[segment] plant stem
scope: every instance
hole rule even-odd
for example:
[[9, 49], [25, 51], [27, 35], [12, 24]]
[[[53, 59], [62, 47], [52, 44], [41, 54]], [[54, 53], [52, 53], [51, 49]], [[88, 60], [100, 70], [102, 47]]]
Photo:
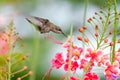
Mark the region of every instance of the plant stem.
[[114, 44], [112, 48], [111, 61], [112, 64], [114, 61], [115, 54], [116, 42], [117, 31], [118, 27], [117, 14], [117, 5], [116, 0], [114, 0], [114, 13], [115, 11], [114, 19], [115, 17], [114, 24], [114, 32], [112, 40], [113, 40]]
[[[11, 61], [8, 62], [8, 80], [11, 80]], [[9, 57], [9, 59], [12, 59]], [[11, 53], [9, 53], [10, 55]], [[11, 55], [10, 56], [11, 56]]]
[[33, 53], [31, 57], [32, 65], [31, 66], [31, 70], [32, 70], [34, 74], [30, 77], [30, 80], [35, 80], [36, 76], [34, 75], [36, 75], [36, 71], [37, 65], [39, 54], [39, 34], [35, 29], [34, 33], [35, 31], [34, 38], [34, 42]]
[[[86, 24], [86, 17], [88, 4], [88, 0], [85, 0], [85, 5], [84, 12], [83, 25], [84, 27]], [[86, 45], [82, 44], [84, 50], [85, 47], [85, 46]], [[82, 36], [84, 39], [84, 34]]]
[[71, 64], [72, 52], [72, 39], [73, 27], [71, 25], [70, 34], [70, 51], [69, 56], [68, 69], [68, 79], [70, 80], [70, 76], [71, 68]]
[[10, 29], [9, 36], [9, 43], [8, 41], [9, 45], [9, 55], [8, 59], [9, 57], [8, 68], [8, 80], [11, 80], [11, 58], [12, 50], [12, 46], [13, 46], [11, 42], [12, 42], [12, 31], [13, 25], [13, 21], [11, 21], [9, 25], [9, 31]]
[[110, 7], [108, 7], [108, 16], [107, 14], [105, 25], [103, 27], [103, 32], [102, 32], [100, 40], [98, 44], [97, 43], [97, 48], [98, 50], [104, 38], [105, 33], [108, 27], [108, 25], [110, 14]]
[[83, 26], [86, 25], [86, 17], [88, 5], [88, 0], [85, 0], [85, 5], [84, 12], [83, 25]]
[[[83, 25], [84, 27], [86, 24], [86, 19], [87, 11], [89, 0], [85, 0], [85, 5], [84, 12]], [[85, 45], [83, 44], [82, 43], [83, 49], [85, 49]], [[84, 73], [81, 79], [82, 80], [84, 79]], [[84, 39], [84, 34], [82, 36]], [[91, 35], [92, 35], [92, 34], [91, 33]], [[84, 56], [84, 53], [83, 54]]]

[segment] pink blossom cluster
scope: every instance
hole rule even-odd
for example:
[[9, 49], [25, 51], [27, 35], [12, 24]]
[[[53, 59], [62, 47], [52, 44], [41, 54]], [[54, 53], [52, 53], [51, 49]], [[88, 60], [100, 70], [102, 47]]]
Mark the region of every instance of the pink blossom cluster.
[[0, 32], [0, 54], [2, 55], [7, 54], [9, 50], [9, 46], [8, 39], [9, 39], [7, 34]]
[[[120, 52], [116, 52], [115, 56], [114, 60], [115, 59], [113, 63], [110, 62], [110, 55], [105, 53], [103, 50], [93, 50], [92, 48], [88, 48], [84, 50], [82, 49], [84, 48], [79, 47], [74, 45], [73, 40], [72, 41], [69, 37], [68, 39], [63, 45], [63, 46], [66, 50], [67, 51], [66, 53], [60, 52], [56, 53], [55, 57], [52, 60], [52, 67], [58, 69], [63, 68], [66, 73], [68, 73], [69, 67], [70, 65], [70, 70], [72, 73], [70, 77], [70, 80], [100, 80], [100, 78], [97, 73], [93, 72], [93, 67], [95, 66], [102, 67], [104, 68], [104, 72], [102, 72], [105, 76], [106, 80], [117, 80], [119, 78], [120, 72]], [[82, 76], [76, 76], [74, 75], [78, 72], [76, 71], [82, 71], [84, 72]], [[67, 56], [63, 57], [63, 55], [64, 54]], [[67, 77], [66, 75], [64, 78]], [[71, 54], [71, 59], [70, 57]]]

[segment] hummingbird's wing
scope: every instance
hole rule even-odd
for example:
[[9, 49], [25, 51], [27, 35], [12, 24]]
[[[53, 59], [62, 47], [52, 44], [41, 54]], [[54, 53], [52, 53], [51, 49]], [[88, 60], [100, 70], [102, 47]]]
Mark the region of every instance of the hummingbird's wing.
[[37, 17], [33, 17], [44, 25], [48, 22], [50, 21], [47, 19]]
[[26, 16], [26, 20], [35, 26], [39, 26], [37, 25], [42, 26], [43, 26], [43, 23], [42, 22], [37, 20], [36, 18], [32, 16], [28, 16], [27, 18]]
[[[35, 25], [36, 30], [37, 29], [42, 33], [46, 33], [50, 31], [50, 29], [48, 28], [46, 28], [45, 24], [46, 26], [47, 22], [50, 22], [48, 21], [50, 20], [37, 17], [29, 16], [25, 19], [32, 24], [34, 27]], [[46, 29], [48, 31], [43, 31]]]

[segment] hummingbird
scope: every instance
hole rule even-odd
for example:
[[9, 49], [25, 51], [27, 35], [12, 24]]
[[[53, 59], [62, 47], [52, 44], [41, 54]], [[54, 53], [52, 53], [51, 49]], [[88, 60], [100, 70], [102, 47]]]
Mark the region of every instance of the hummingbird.
[[60, 27], [54, 24], [50, 21], [47, 19], [42, 18], [33, 16], [28, 16], [27, 18], [26, 16], [26, 20], [34, 26], [35, 26], [35, 27], [41, 34], [45, 33], [49, 33], [51, 31], [58, 34], [62, 34], [66, 37], [67, 37], [65, 33], [64, 33]]

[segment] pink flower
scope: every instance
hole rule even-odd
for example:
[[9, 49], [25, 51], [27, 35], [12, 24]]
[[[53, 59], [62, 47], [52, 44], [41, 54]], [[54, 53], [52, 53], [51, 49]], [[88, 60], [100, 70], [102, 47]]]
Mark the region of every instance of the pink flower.
[[[76, 71], [79, 66], [77, 61], [72, 61], [71, 64], [71, 68], [70, 66], [71, 71], [77, 72]], [[64, 66], [64, 70], [67, 71], [68, 71], [68, 64], [65, 64]]]
[[99, 60], [100, 55], [101, 57], [102, 51], [99, 51], [93, 50], [90, 48], [88, 48], [87, 51], [88, 52], [85, 56], [86, 58], [90, 58], [90, 61], [94, 62], [94, 61], [98, 62]]
[[80, 62], [80, 69], [85, 68], [88, 66], [88, 61], [84, 59], [83, 58]]
[[0, 54], [3, 55], [8, 54], [9, 50], [8, 37], [8, 35], [4, 33], [0, 33]]
[[78, 78], [76, 78], [72, 76], [71, 75], [70, 80], [81, 80]]
[[106, 63], [106, 67], [105, 71], [106, 79], [108, 80], [112, 80], [113, 78], [113, 76], [119, 76], [120, 73], [119, 64], [116, 60], [115, 63], [114, 61], [112, 65], [110, 62]]
[[83, 49], [78, 47], [74, 47], [72, 51], [73, 53], [72, 54], [75, 60], [78, 60], [79, 59], [81, 54], [83, 51]]
[[98, 66], [104, 65], [110, 60], [110, 56], [108, 54], [104, 54], [106, 55], [103, 55], [100, 59], [98, 63]]
[[[82, 52], [83, 52], [83, 49], [79, 47], [75, 46], [73, 46], [72, 49], [72, 58], [75, 60], [79, 60]], [[70, 48], [68, 48], [67, 51], [67, 59], [65, 60], [69, 60], [70, 50]]]
[[89, 72], [85, 74], [84, 80], [100, 80], [97, 74], [95, 73], [93, 73]]
[[94, 64], [84, 59], [83, 58], [80, 62], [80, 69], [83, 69], [85, 73], [86, 72], [87, 72], [91, 70], [93, 68], [91, 67], [95, 65]]
[[57, 53], [54, 59], [52, 59], [52, 66], [56, 68], [57, 69], [58, 69], [64, 64], [64, 60], [62, 54], [63, 53]]
[[[63, 45], [64, 46], [62, 47], [67, 48], [67, 58], [70, 58], [69, 57], [70, 51], [72, 51], [72, 58], [74, 58], [74, 60], [78, 60], [80, 58], [81, 54], [83, 51], [83, 49], [81, 47], [75, 46], [73, 42], [73, 37], [72, 40], [69, 36], [67, 40]], [[71, 45], [72, 49], [70, 47]], [[67, 59], [67, 60], [68, 60], [69, 59]]]
[[115, 60], [119, 61], [120, 63], [120, 52], [119, 52], [115, 54]]
[[[66, 41], [63, 45], [64, 48], [69, 48], [71, 43], [73, 43], [73, 36], [71, 40], [71, 38], [69, 35]], [[73, 47], [73, 44], [72, 45]]]

